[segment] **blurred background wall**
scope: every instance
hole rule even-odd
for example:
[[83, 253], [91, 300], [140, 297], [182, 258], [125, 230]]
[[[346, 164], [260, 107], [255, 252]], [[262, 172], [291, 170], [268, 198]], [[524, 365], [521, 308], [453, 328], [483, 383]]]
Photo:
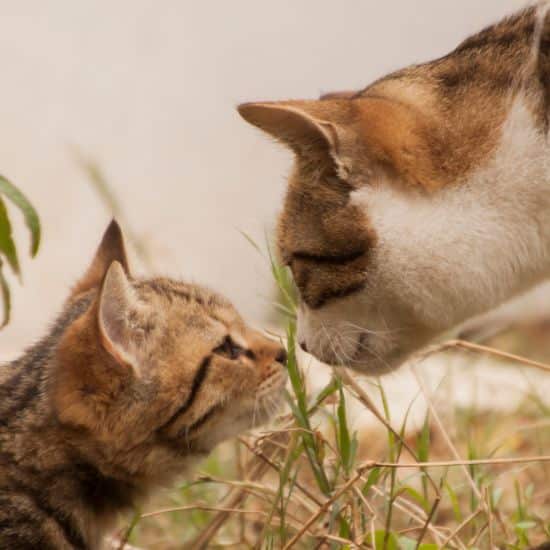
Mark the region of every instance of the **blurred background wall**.
[[[153, 251], [155, 269], [166, 274], [204, 282], [227, 294], [250, 320], [261, 326], [270, 314], [271, 281], [267, 264], [239, 232], [243, 231], [263, 245], [280, 207], [291, 156], [240, 120], [234, 109], [240, 101], [317, 96], [324, 91], [359, 88], [394, 68], [446, 54], [464, 37], [523, 4], [518, 0], [419, 0], [413, 1], [328, 0], [132, 1], [0, 1], [0, 171], [24, 191], [38, 208], [44, 226], [43, 245], [36, 261], [23, 260], [24, 286], [14, 283], [13, 323], [0, 334], [1, 354], [17, 351], [42, 333], [47, 322], [53, 318], [72, 283], [85, 268], [110, 217], [75, 158], [75, 147], [98, 162], [124, 207], [128, 222]], [[16, 228], [22, 256], [28, 242], [20, 223]]]

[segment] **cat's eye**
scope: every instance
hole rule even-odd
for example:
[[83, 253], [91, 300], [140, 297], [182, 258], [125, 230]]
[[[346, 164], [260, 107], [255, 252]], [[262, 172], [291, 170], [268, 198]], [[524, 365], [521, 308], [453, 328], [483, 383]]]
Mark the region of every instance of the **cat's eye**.
[[234, 342], [230, 336], [226, 336], [223, 342], [217, 347], [213, 351], [217, 354], [221, 355], [230, 359], [234, 360], [246, 353], [246, 349], [239, 345]]

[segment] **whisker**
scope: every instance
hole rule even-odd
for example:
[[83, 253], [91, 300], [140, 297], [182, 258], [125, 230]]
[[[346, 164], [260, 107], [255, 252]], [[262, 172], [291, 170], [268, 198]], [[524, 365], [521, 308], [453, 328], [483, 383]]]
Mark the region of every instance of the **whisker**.
[[397, 333], [402, 331], [403, 329], [398, 328], [382, 330], [375, 330], [364, 327], [348, 321], [343, 324], [344, 327], [349, 327], [355, 330], [355, 331], [378, 336], [379, 335], [392, 334]]
[[252, 428], [255, 428], [256, 426], [256, 417], [258, 405], [258, 395], [256, 394], [254, 402], [252, 418]]

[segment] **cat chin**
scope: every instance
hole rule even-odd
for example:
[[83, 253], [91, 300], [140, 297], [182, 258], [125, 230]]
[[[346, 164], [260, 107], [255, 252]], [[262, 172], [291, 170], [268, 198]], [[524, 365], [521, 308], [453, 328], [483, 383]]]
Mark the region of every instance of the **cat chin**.
[[356, 372], [370, 376], [381, 376], [396, 371], [406, 361], [410, 354], [405, 353], [400, 350], [394, 350], [386, 355], [374, 356], [373, 353], [365, 353], [359, 354], [354, 358], [353, 363], [350, 367]]
[[373, 352], [367, 352], [359, 353], [345, 361], [336, 361], [329, 359], [316, 357], [317, 359], [335, 369], [348, 368], [358, 373], [368, 376], [381, 376], [396, 371], [407, 359], [410, 355], [399, 350], [395, 350], [384, 355], [374, 355]]
[[255, 399], [245, 404], [241, 403], [238, 407], [230, 407], [225, 413], [225, 417], [223, 422], [205, 430], [203, 434], [197, 440], [197, 450], [199, 449], [206, 455], [212, 451], [215, 447], [224, 441], [232, 438], [250, 429], [254, 429], [268, 423], [274, 419], [277, 413], [281, 408], [283, 402], [282, 395], [282, 389], [285, 384], [278, 384], [277, 391], [273, 391], [268, 395], [264, 395], [257, 400]]
[[[390, 312], [386, 315], [376, 315], [361, 295], [337, 301], [313, 312], [302, 305], [298, 315], [297, 339], [301, 347], [321, 362], [333, 367], [346, 367], [368, 376], [378, 376], [393, 372], [402, 366], [411, 355], [430, 343], [439, 333], [437, 329], [422, 322], [412, 315], [399, 315], [395, 312]], [[395, 330], [391, 327], [407, 327]]]

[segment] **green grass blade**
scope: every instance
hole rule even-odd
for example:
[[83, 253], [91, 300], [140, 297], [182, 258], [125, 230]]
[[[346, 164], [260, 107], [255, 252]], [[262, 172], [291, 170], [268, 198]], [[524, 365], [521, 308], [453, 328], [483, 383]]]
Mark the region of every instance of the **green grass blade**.
[[443, 485], [448, 494], [451, 505], [455, 519], [459, 523], [463, 521], [463, 516], [461, 510], [459, 499], [455, 491], [447, 481], [444, 481]]
[[286, 266], [282, 266], [276, 259], [269, 245], [269, 241], [267, 241], [267, 248], [268, 256], [272, 273], [283, 300], [285, 309], [295, 312], [297, 307], [297, 301], [295, 289], [292, 277], [289, 272], [289, 270]]
[[[421, 462], [428, 462], [430, 455], [430, 446], [431, 442], [430, 437], [429, 415], [427, 413], [422, 428], [417, 437], [416, 447], [418, 459]], [[422, 478], [422, 489], [425, 501], [428, 502], [428, 480], [426, 474]]]
[[347, 476], [349, 476], [355, 460], [355, 450], [357, 447], [356, 441], [354, 444], [354, 439], [350, 435], [347, 418], [345, 397], [341, 380], [339, 378], [337, 381], [339, 396], [339, 401], [337, 409], [337, 441], [343, 466]]
[[330, 382], [319, 392], [314, 402], [310, 407], [308, 411], [308, 415], [311, 416], [326, 399], [335, 393], [338, 389], [338, 383], [336, 379], [332, 378]]
[[299, 426], [304, 429], [301, 436], [305, 451], [313, 472], [314, 476], [321, 491], [328, 496], [331, 492], [330, 484], [322, 466], [320, 458], [320, 453], [317, 447], [316, 439], [311, 432], [311, 428], [307, 416], [304, 416], [300, 410], [292, 400], [292, 398], [287, 393], [287, 400], [292, 411]]
[[244, 237], [247, 242], [258, 252], [261, 257], [265, 259], [265, 256], [263, 252], [260, 247], [253, 238], [244, 231], [240, 229], [237, 228], [237, 230], [242, 237]]
[[379, 467], [374, 467], [370, 472], [366, 482], [362, 489], [363, 496], [367, 496], [369, 491], [371, 487], [375, 486], [378, 482], [383, 472], [383, 469]]
[[320, 452], [309, 421], [307, 399], [304, 382], [300, 373], [296, 359], [295, 338], [296, 327], [295, 322], [291, 321], [288, 325], [287, 330], [287, 343], [288, 351], [287, 368], [296, 402], [294, 402], [291, 396], [286, 391], [287, 400], [297, 422], [300, 427], [304, 430], [301, 434], [303, 445], [318, 485], [321, 490], [325, 495], [329, 495], [331, 492], [330, 484], [323, 467]]

